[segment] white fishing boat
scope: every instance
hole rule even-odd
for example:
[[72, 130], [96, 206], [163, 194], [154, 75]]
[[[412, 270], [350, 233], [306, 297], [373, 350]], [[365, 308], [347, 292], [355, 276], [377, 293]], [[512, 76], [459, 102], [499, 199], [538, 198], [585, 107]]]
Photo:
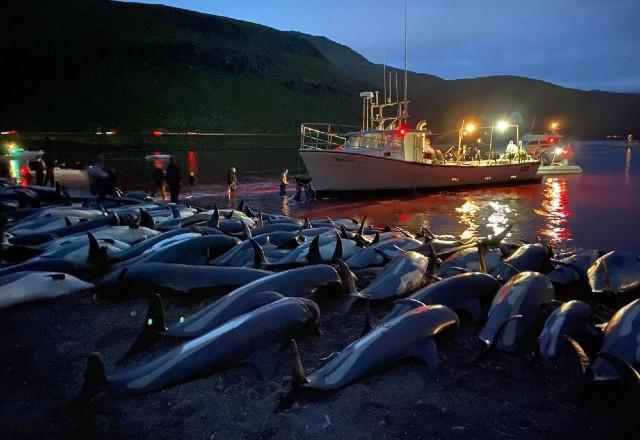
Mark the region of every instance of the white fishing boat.
[[572, 154], [572, 150], [570, 144], [565, 139], [563, 135], [558, 132], [558, 123], [554, 121], [551, 125], [552, 132], [548, 133], [527, 133], [522, 138], [524, 150], [533, 157], [540, 160], [541, 164], [538, 170], [538, 174], [543, 175], [574, 174], [581, 174], [583, 171], [580, 166], [568, 163]]
[[[301, 143], [299, 154], [311, 178], [314, 189], [321, 195], [358, 191], [411, 190], [505, 184], [539, 181], [538, 170], [540, 163], [521, 149], [498, 155], [490, 153], [485, 157], [479, 154], [472, 158], [467, 157], [460, 142], [446, 154], [431, 145], [431, 131], [427, 129], [425, 122], [420, 122], [414, 130], [406, 127], [409, 100], [392, 102], [385, 96], [383, 104], [378, 101], [378, 92], [365, 92], [360, 95], [363, 99], [363, 123], [359, 129], [332, 124], [301, 124]], [[463, 134], [460, 129], [459, 140]]]

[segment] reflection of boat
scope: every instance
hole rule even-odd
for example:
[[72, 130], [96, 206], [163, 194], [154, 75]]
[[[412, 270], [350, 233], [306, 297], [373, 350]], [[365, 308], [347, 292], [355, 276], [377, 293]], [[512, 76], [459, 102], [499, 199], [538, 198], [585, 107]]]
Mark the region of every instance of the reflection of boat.
[[527, 155], [521, 154], [512, 159], [489, 160], [480, 158], [472, 160], [445, 158], [440, 151], [431, 147], [430, 134], [425, 123], [419, 123], [415, 130], [406, 127], [409, 101], [405, 100], [393, 103], [385, 97], [383, 104], [378, 101], [378, 93], [366, 92], [361, 94], [363, 101], [363, 122], [359, 131], [348, 131], [337, 125], [303, 124], [301, 128], [301, 145], [299, 153], [311, 177], [316, 191], [321, 194], [355, 191], [393, 190], [429, 188], [447, 188], [480, 185], [513, 183], [528, 181], [538, 181], [537, 171], [540, 163]]

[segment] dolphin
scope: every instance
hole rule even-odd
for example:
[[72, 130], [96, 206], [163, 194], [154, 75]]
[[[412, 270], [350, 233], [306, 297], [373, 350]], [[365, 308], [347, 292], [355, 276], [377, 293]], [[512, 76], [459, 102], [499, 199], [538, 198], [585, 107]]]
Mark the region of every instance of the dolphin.
[[87, 369], [81, 391], [74, 403], [84, 403], [100, 392], [110, 390], [126, 394], [151, 392], [212, 374], [241, 363], [252, 363], [258, 368], [264, 378], [270, 377], [274, 371], [280, 346], [288, 338], [318, 328], [320, 312], [318, 306], [314, 302], [304, 298], [283, 298], [237, 317], [195, 339], [186, 342], [152, 361], [126, 371], [107, 376], [101, 357], [96, 352], [90, 356]]
[[[605, 328], [602, 346], [590, 369], [594, 380], [599, 381], [604, 381], [624, 378], [629, 370], [633, 371], [640, 363], [640, 299], [636, 299], [618, 310], [611, 318]], [[636, 370], [635, 377], [640, 377]]]
[[483, 306], [488, 306], [501, 286], [497, 280], [488, 274], [477, 272], [470, 272], [456, 275], [439, 281], [419, 290], [405, 299], [401, 299], [396, 302], [393, 308], [380, 322], [385, 322], [415, 307], [416, 302], [428, 305], [433, 304], [439, 304], [444, 305], [454, 310], [464, 310], [476, 321], [481, 319]]
[[390, 259], [402, 253], [402, 251], [415, 249], [424, 243], [412, 238], [402, 237], [392, 237], [385, 239], [381, 237], [379, 242], [366, 247], [359, 252], [345, 260], [346, 264], [353, 269], [360, 269], [373, 266], [381, 266], [387, 263]]
[[227, 292], [233, 289], [272, 274], [270, 271], [237, 267], [221, 268], [223, 267], [190, 265], [171, 263], [155, 263], [151, 262], [132, 264], [118, 271], [113, 271], [101, 279], [97, 286], [100, 291], [117, 290], [127, 290], [138, 293], [157, 292], [164, 292], [195, 295], [202, 294], [212, 295]]
[[593, 265], [588, 270], [588, 279], [593, 293], [610, 293], [615, 294], [628, 292], [640, 287], [640, 265], [636, 256], [630, 252], [616, 250], [608, 253], [597, 259]]
[[42, 299], [54, 298], [65, 295], [94, 288], [93, 284], [83, 281], [71, 275], [57, 272], [33, 271], [19, 272], [0, 277], [0, 309], [17, 304]]
[[488, 320], [479, 335], [480, 339], [489, 347], [495, 346], [499, 350], [511, 352], [516, 350], [526, 335], [544, 317], [543, 305], [554, 299], [555, 293], [550, 280], [545, 275], [534, 272], [523, 272], [514, 276], [497, 291], [488, 314]]
[[525, 244], [519, 248], [499, 265], [489, 272], [502, 282], [506, 282], [517, 273], [527, 271], [546, 273], [549, 268], [550, 259], [552, 255], [551, 249], [541, 243]]
[[539, 337], [539, 353], [544, 360], [549, 360], [557, 356], [559, 352], [567, 342], [566, 336], [572, 337], [578, 332], [587, 328], [587, 319], [591, 315], [592, 311], [591, 307], [585, 302], [577, 300], [573, 300], [564, 303], [550, 314], [545, 323]]
[[[466, 271], [476, 272], [481, 270], [480, 256], [478, 248], [467, 248], [456, 252], [445, 260], [439, 268], [438, 275], [443, 278], [449, 277], [460, 273]], [[502, 255], [500, 249], [487, 249], [484, 253], [487, 271], [490, 272], [502, 262]]]
[[456, 329], [459, 324], [458, 316], [450, 309], [441, 305], [421, 305], [382, 324], [361, 338], [353, 342], [332, 358], [329, 362], [306, 377], [301, 376], [299, 369], [295, 382], [302, 383], [303, 387], [324, 390], [333, 390], [341, 388], [377, 370], [387, 367], [400, 360], [410, 358], [419, 358], [433, 369], [438, 363], [437, 348], [433, 338], [446, 331]]

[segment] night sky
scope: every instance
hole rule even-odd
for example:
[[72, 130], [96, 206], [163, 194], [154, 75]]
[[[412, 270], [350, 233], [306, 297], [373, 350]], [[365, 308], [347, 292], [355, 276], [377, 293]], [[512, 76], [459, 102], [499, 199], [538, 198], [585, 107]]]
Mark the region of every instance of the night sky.
[[[596, 89], [612, 91], [640, 92], [640, 0], [409, 0], [409, 70], [433, 74], [446, 79], [471, 78], [490, 75], [519, 75], [548, 81], [565, 86], [587, 90]], [[322, 35], [352, 48], [372, 61], [401, 67], [403, 63], [403, 29], [404, 1], [400, 0], [152, 0], [144, 3], [157, 3], [255, 22], [283, 30], [295, 30], [316, 35]]]

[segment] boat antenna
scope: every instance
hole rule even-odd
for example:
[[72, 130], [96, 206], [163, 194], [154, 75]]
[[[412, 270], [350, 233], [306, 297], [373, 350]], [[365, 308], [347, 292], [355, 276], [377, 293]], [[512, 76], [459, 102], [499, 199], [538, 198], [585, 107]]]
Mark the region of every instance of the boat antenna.
[[384, 101], [386, 104], [387, 100], [387, 96], [386, 79], [386, 45], [383, 50], [383, 89]]
[[406, 108], [408, 96], [408, 82], [407, 59], [407, 46], [408, 48], [407, 39], [407, 6], [408, 0], [405, 0], [404, 5], [404, 102], [402, 106], [403, 108], [402, 113], [402, 117], [405, 118], [406, 116]]
[[[395, 78], [396, 98], [396, 102], [400, 102], [399, 92], [398, 73], [396, 70], [395, 74]], [[398, 124], [400, 124], [402, 115], [401, 105], [398, 105]]]

